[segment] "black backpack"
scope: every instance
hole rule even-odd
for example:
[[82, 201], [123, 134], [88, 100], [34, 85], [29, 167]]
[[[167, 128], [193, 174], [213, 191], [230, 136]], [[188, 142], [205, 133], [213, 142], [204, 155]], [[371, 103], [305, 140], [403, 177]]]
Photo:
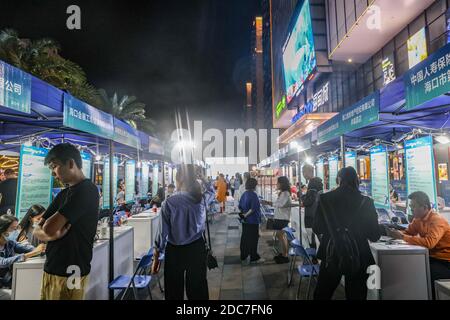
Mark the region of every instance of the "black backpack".
[[[324, 218], [330, 234], [330, 240], [326, 248], [326, 266], [331, 264], [336, 265], [339, 271], [343, 274], [353, 274], [359, 272], [361, 267], [360, 253], [357, 240], [356, 239], [355, 234], [351, 227], [353, 219], [352, 218], [349, 226], [343, 226], [337, 222], [333, 210], [326, 210], [323, 202], [320, 198], [320, 204], [323, 210]], [[366, 199], [364, 196], [361, 203], [354, 216], [360, 212], [364, 205]]]

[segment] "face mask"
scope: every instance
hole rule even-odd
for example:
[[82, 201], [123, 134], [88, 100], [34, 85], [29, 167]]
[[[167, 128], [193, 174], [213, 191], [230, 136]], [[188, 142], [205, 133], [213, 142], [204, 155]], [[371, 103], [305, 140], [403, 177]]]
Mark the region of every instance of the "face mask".
[[18, 237], [19, 233], [18, 229], [13, 231], [8, 233], [9, 235], [7, 237], [3, 237], [8, 241], [8, 240], [11, 241], [16, 241]]

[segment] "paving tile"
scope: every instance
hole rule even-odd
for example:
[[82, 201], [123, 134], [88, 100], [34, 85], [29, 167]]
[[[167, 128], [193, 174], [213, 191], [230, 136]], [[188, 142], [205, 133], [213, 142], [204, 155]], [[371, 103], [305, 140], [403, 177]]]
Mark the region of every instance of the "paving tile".
[[225, 289], [220, 291], [220, 300], [242, 300], [243, 298], [243, 294], [242, 290], [229, 289]]

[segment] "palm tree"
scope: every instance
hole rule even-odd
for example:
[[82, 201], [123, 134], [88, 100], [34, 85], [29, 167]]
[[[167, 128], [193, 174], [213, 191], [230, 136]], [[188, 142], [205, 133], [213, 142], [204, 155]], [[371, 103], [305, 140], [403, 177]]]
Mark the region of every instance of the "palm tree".
[[98, 91], [101, 102], [100, 107], [104, 111], [111, 114], [116, 117], [125, 121], [135, 128], [150, 133], [155, 133], [155, 121], [145, 117], [145, 103], [139, 102], [135, 96], [130, 96], [126, 95], [119, 99], [117, 92], [111, 97], [109, 97], [105, 89], [99, 89]]

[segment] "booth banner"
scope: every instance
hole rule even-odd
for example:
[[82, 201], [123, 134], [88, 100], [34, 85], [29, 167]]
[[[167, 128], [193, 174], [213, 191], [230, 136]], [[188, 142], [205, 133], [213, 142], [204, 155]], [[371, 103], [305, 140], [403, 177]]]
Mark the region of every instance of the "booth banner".
[[31, 75], [0, 60], [0, 105], [17, 111], [30, 114], [31, 112]]
[[114, 136], [113, 140], [116, 142], [126, 145], [133, 148], [141, 148], [140, 143], [140, 139], [137, 130], [132, 127], [128, 124], [122, 121], [115, 118], [114, 119]]
[[[108, 209], [110, 208], [109, 204], [110, 188], [110, 168], [109, 159], [104, 160], [103, 175], [103, 184], [102, 188], [103, 202], [103, 209]], [[116, 205], [116, 201], [115, 200], [117, 193], [118, 165], [119, 163], [118, 158], [114, 157], [113, 164], [113, 191], [114, 201], [113, 199], [114, 206]]]
[[356, 171], [357, 169], [357, 155], [355, 151], [345, 152], [345, 166], [348, 167], [353, 167]]
[[323, 180], [322, 181], [324, 184], [324, 162], [323, 160], [319, 160], [316, 164], [316, 177], [317, 177]]
[[136, 164], [135, 160], [127, 160], [125, 164], [125, 199], [126, 203], [129, 203], [134, 202], [135, 187], [136, 177]]
[[154, 164], [153, 167], [153, 171], [152, 188], [152, 197], [155, 197], [157, 193], [158, 189], [159, 173], [159, 169], [158, 164]]
[[97, 109], [77, 99], [66, 93], [64, 93], [64, 110], [63, 125], [75, 129], [104, 138], [112, 139], [114, 136], [114, 127], [113, 116]]
[[39, 204], [46, 208], [48, 207], [51, 202], [53, 180], [50, 169], [44, 165], [44, 160], [49, 150], [46, 149], [22, 145], [20, 151], [20, 160], [15, 212], [16, 217], [20, 220], [26, 213], [31, 206], [35, 204]]
[[419, 191], [425, 192], [429, 197], [433, 208], [437, 210], [437, 195], [436, 188], [435, 167], [433, 147], [433, 140], [431, 136], [425, 137], [413, 140], [405, 141], [406, 171], [406, 177], [407, 193], [408, 195], [414, 192]]
[[378, 208], [390, 209], [390, 195], [389, 182], [388, 159], [388, 154], [385, 146], [380, 145], [370, 149], [371, 173], [371, 195], [374, 201], [375, 207]]
[[436, 52], [407, 72], [404, 77], [406, 93], [406, 110], [410, 110], [432, 99], [445, 94], [450, 91], [450, 44], [447, 44]]
[[337, 186], [337, 181], [336, 183], [337, 176], [339, 169], [338, 170], [339, 161], [338, 156], [334, 156], [328, 159], [330, 160], [328, 161], [329, 165], [329, 189], [332, 190], [336, 188]]
[[149, 163], [147, 162], [142, 162], [141, 173], [142, 171], [141, 176], [140, 193], [141, 197], [146, 198], [148, 193], [149, 187]]
[[376, 90], [376, 92], [368, 96], [352, 106], [343, 110], [337, 115], [320, 126], [317, 133], [318, 137], [318, 144], [322, 144], [328, 141], [353, 131], [369, 125], [379, 120], [380, 98], [380, 92]]
[[87, 179], [91, 179], [93, 177], [91, 176], [92, 170], [92, 158], [89, 154], [82, 152], [81, 151], [82, 165], [82, 170], [84, 175]]
[[149, 136], [149, 153], [161, 155], [164, 155], [164, 148], [162, 144], [159, 139]]

